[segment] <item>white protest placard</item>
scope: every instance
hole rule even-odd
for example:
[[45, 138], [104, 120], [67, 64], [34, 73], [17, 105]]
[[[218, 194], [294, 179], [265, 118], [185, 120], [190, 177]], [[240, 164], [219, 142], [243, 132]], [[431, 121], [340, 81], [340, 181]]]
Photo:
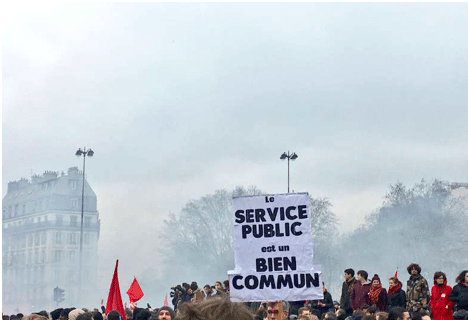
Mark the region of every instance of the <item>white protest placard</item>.
[[231, 299], [235, 301], [248, 301], [307, 300], [323, 298], [321, 287], [321, 271], [314, 270], [313, 261], [313, 252], [309, 206], [309, 198], [307, 193], [285, 194], [239, 197], [233, 198], [232, 203], [233, 207], [235, 270], [229, 271]]

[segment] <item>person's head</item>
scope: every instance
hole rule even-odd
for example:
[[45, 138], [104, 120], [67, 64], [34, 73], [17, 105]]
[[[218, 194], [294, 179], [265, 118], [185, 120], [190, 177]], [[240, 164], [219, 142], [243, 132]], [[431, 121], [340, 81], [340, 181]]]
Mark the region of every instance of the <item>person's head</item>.
[[464, 270], [457, 276], [456, 281], [458, 283], [463, 283], [468, 284], [468, 270]]
[[121, 316], [119, 312], [115, 310], [110, 311], [107, 315], [107, 320], [120, 320]]
[[355, 272], [354, 271], [353, 269], [349, 268], [344, 270], [344, 276], [345, 280], [349, 280], [354, 277]]
[[222, 298], [216, 297], [211, 299], [207, 299], [200, 302], [191, 302], [182, 304], [177, 318], [179, 320], [196, 320], [200, 319], [207, 320], [254, 320], [254, 315], [248, 307], [241, 303], [237, 303], [231, 302], [229, 298]]
[[[268, 320], [272, 320], [277, 319], [281, 320], [287, 318], [289, 313], [289, 303], [290, 302], [282, 300], [284, 301], [269, 302], [267, 306]], [[282, 316], [280, 313], [281, 305], [282, 307]]]
[[93, 320], [93, 315], [89, 312], [83, 312], [85, 313], [80, 313], [76, 318], [76, 320]]
[[213, 294], [212, 293], [213, 291], [210, 285], [208, 285], [208, 284], [204, 286], [204, 290], [207, 295]]
[[411, 275], [419, 275], [421, 272], [421, 268], [418, 264], [414, 263], [411, 263], [407, 268], [408, 273]]
[[395, 307], [391, 309], [389, 313], [388, 320], [409, 320], [411, 319], [409, 313], [405, 308], [399, 307]]
[[322, 280], [322, 292], [324, 293], [326, 290], [324, 282]]
[[196, 291], [198, 289], [198, 285], [197, 282], [193, 281], [190, 286], [190, 287], [192, 291]]
[[[94, 311], [92, 312], [93, 320], [103, 320], [103, 316], [102, 316], [101, 312], [97, 311]], [[126, 319], [132, 319], [130, 318], [132, 317], [128, 318]]]
[[78, 315], [85, 313], [83, 310], [79, 309], [75, 309], [71, 311], [70, 311], [68, 315], [68, 319], [71, 320], [77, 320], [75, 319], [79, 316]]
[[376, 318], [374, 316], [370, 315], [365, 315], [360, 319], [363, 320], [376, 320]]
[[389, 288], [391, 288], [395, 286], [399, 283], [401, 282], [396, 278], [394, 277], [390, 277], [389, 280]]
[[422, 316], [421, 319], [422, 320], [433, 320], [430, 318], [432, 317], [426, 314]]
[[358, 281], [362, 282], [366, 282], [368, 277], [368, 273], [364, 270], [359, 270], [357, 273], [357, 277]]
[[[164, 307], [159, 308], [158, 315], [158, 320], [173, 320], [175, 317], [175, 313], [173, 309], [167, 306], [162, 306]], [[184, 305], [183, 303], [182, 305]]]
[[147, 320], [151, 317], [151, 313], [146, 309], [140, 309], [136, 315], [135, 319], [138, 320]]
[[468, 311], [462, 309], [457, 311], [453, 314], [453, 319], [456, 320], [464, 320], [468, 318]]
[[438, 285], [442, 285], [447, 279], [445, 273], [441, 271], [438, 271], [434, 273], [434, 283]]
[[311, 314], [310, 309], [307, 307], [302, 307], [298, 309], [298, 315], [303, 315], [310, 316]]
[[229, 290], [229, 280], [225, 280], [224, 282], [223, 280], [223, 285], [226, 290]]
[[388, 313], [386, 312], [378, 312], [374, 315], [376, 316], [376, 320], [387, 320], [388, 318]]
[[50, 316], [52, 320], [58, 320], [60, 317], [60, 313], [62, 312], [63, 308], [60, 308], [56, 309], [50, 312]]
[[369, 315], [370, 315], [374, 316], [377, 311], [377, 308], [375, 304], [374, 304], [368, 308], [366, 314]]
[[323, 317], [324, 320], [326, 319], [331, 320], [337, 320], [337, 318], [334, 312], [326, 312], [324, 316]]
[[70, 311], [74, 310], [70, 308], [65, 308], [61, 311], [60, 315], [60, 319], [63, 320], [67, 320], [68, 318], [68, 314], [69, 316]]
[[372, 285], [376, 286], [377, 285], [381, 284], [381, 281], [378, 275], [376, 274], [375, 273], [372, 279]]
[[363, 315], [365, 315], [370, 307], [368, 304], [363, 304], [360, 308], [361, 312], [362, 310]]
[[215, 288], [218, 292], [219, 291], [223, 289], [222, 283], [220, 281], [216, 281], [215, 284]]

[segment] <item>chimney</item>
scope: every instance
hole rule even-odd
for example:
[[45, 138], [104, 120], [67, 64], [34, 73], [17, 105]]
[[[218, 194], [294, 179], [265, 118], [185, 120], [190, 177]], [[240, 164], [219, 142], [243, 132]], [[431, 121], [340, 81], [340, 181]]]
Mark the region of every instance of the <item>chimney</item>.
[[79, 175], [79, 172], [78, 167], [70, 167], [68, 170], [68, 176], [71, 177], [75, 177]]
[[7, 191], [7, 193], [11, 193], [19, 190], [19, 182], [17, 181], [11, 181], [13, 182], [8, 182]]

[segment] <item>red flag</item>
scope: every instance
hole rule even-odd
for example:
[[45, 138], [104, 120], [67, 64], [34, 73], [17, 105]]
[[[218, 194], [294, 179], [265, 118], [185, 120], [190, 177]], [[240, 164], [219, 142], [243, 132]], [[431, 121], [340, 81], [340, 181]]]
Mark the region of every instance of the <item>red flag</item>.
[[395, 273], [394, 278], [399, 278], [397, 276], [398, 272], [398, 268]]
[[130, 287], [127, 292], [126, 292], [129, 297], [131, 303], [135, 302], [141, 299], [144, 295], [138, 282], [134, 276], [134, 279]]
[[164, 300], [163, 306], [170, 306], [168, 304], [167, 293]]
[[110, 311], [114, 310], [118, 311], [120, 315], [121, 315], [123, 320], [126, 320], [126, 316], [125, 314], [121, 296], [119, 284], [117, 271], [118, 267], [118, 261], [117, 259], [114, 272], [111, 285], [110, 288], [106, 306], [105, 314], [107, 315]]

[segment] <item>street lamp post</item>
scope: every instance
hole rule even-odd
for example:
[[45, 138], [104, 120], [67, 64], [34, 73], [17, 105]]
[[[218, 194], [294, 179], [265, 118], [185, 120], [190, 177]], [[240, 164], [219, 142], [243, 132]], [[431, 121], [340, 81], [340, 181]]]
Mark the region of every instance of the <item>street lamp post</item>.
[[288, 194], [289, 192], [289, 162], [290, 160], [294, 160], [298, 158], [298, 155], [295, 153], [290, 154], [288, 150], [288, 153], [284, 152], [280, 157], [281, 161], [282, 160], [288, 159]]
[[79, 300], [81, 297], [81, 293], [82, 271], [82, 259], [83, 237], [83, 231], [84, 209], [84, 201], [85, 179], [85, 164], [86, 156], [91, 157], [94, 155], [94, 151], [90, 150], [92, 149], [86, 149], [84, 146], [83, 151], [80, 147], [76, 152], [75, 154], [78, 158], [79, 157], [83, 155], [83, 169], [82, 176], [83, 174], [82, 181], [82, 193], [81, 216], [80, 239], [79, 265]]

